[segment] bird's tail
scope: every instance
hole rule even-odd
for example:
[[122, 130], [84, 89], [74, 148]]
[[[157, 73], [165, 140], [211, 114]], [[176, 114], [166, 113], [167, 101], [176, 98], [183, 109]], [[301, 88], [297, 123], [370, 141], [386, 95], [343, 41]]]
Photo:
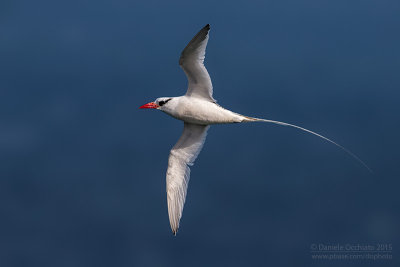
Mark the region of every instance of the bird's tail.
[[284, 126], [288, 126], [296, 128], [309, 133], [317, 136], [337, 146], [343, 150], [355, 159], [371, 172], [373, 171], [360, 159], [360, 158], [350, 151], [344, 147], [326, 137], [305, 128], [295, 125], [283, 122], [272, 120], [249, 117], [241, 115], [245, 118], [242, 122], [267, 122], [276, 124]]

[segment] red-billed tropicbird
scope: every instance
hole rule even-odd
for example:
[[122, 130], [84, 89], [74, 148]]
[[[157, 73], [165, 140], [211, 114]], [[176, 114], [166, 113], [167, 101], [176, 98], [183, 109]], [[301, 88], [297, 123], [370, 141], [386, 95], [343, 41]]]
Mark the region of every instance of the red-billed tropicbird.
[[213, 86], [209, 75], [203, 63], [205, 58], [205, 52], [209, 37], [210, 24], [208, 24], [198, 32], [181, 53], [179, 64], [186, 74], [188, 81], [188, 88], [185, 96], [173, 97], [162, 97], [140, 107], [160, 110], [171, 116], [184, 122], [184, 127], [182, 135], [170, 152], [166, 177], [166, 186], [169, 218], [172, 231], [176, 236], [184, 205], [190, 176], [190, 171], [189, 166], [193, 165], [195, 160], [202, 148], [206, 138], [207, 132], [211, 124], [220, 124], [250, 122], [268, 122], [296, 128], [307, 132], [322, 138], [334, 144], [342, 149], [356, 159], [368, 169], [368, 166], [355, 155], [342, 146], [319, 134], [299, 126], [283, 122], [250, 117], [239, 114], [226, 109], [217, 104], [213, 96]]

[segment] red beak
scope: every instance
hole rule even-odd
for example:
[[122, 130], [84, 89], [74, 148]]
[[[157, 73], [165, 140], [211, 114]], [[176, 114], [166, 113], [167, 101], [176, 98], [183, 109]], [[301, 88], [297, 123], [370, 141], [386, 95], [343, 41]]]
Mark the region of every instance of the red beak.
[[148, 103], [144, 105], [139, 107], [141, 109], [156, 109], [160, 106], [156, 104], [157, 103], [151, 102], [149, 103]]

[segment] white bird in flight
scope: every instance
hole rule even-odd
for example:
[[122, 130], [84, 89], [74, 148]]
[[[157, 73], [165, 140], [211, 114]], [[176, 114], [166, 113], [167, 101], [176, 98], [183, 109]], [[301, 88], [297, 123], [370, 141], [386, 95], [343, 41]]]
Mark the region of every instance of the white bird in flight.
[[351, 152], [345, 148], [331, 140], [317, 133], [299, 126], [283, 122], [250, 117], [239, 114], [226, 109], [217, 104], [213, 96], [213, 86], [209, 75], [203, 63], [205, 58], [205, 52], [209, 37], [210, 24], [208, 24], [195, 35], [182, 52], [179, 60], [179, 64], [186, 74], [188, 81], [188, 88], [185, 95], [177, 97], [161, 97], [140, 107], [143, 109], [157, 109], [162, 111], [171, 116], [184, 122], [184, 127], [182, 135], [170, 152], [166, 177], [166, 187], [169, 219], [172, 231], [175, 236], [177, 233], [186, 197], [187, 189], [190, 177], [190, 170], [189, 166], [193, 165], [204, 144], [209, 126], [215, 124], [220, 124], [250, 122], [268, 122], [296, 128], [307, 132], [317, 136], [341, 148], [357, 160], [369, 170], [368, 166], [364, 162]]

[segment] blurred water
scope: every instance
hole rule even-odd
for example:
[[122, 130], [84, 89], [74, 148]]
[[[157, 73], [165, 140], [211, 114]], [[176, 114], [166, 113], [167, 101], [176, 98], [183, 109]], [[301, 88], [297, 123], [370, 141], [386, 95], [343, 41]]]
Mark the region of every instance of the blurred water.
[[[103, 2], [88, 0], [67, 2], [41, 1], [5, 1], [0, 4], [0, 193], [1, 199], [0, 266], [345, 266], [398, 266], [399, 226], [399, 137], [400, 35], [399, 1], [218, 1], [113, 1]], [[187, 80], [178, 65], [179, 54], [195, 33], [208, 22], [212, 28], [205, 62], [213, 80], [215, 97], [221, 105], [240, 113], [298, 124], [327, 136], [353, 151], [374, 170], [372, 175], [341, 150], [317, 138], [289, 128], [265, 124], [211, 126], [205, 146], [192, 170], [192, 176], [180, 230], [176, 238], [170, 234], [165, 195], [165, 174], [169, 150], [180, 136], [182, 124], [161, 113], [139, 110], [139, 106], [158, 97], [185, 94]], [[393, 260], [311, 260], [310, 245], [319, 243], [394, 244]]]

